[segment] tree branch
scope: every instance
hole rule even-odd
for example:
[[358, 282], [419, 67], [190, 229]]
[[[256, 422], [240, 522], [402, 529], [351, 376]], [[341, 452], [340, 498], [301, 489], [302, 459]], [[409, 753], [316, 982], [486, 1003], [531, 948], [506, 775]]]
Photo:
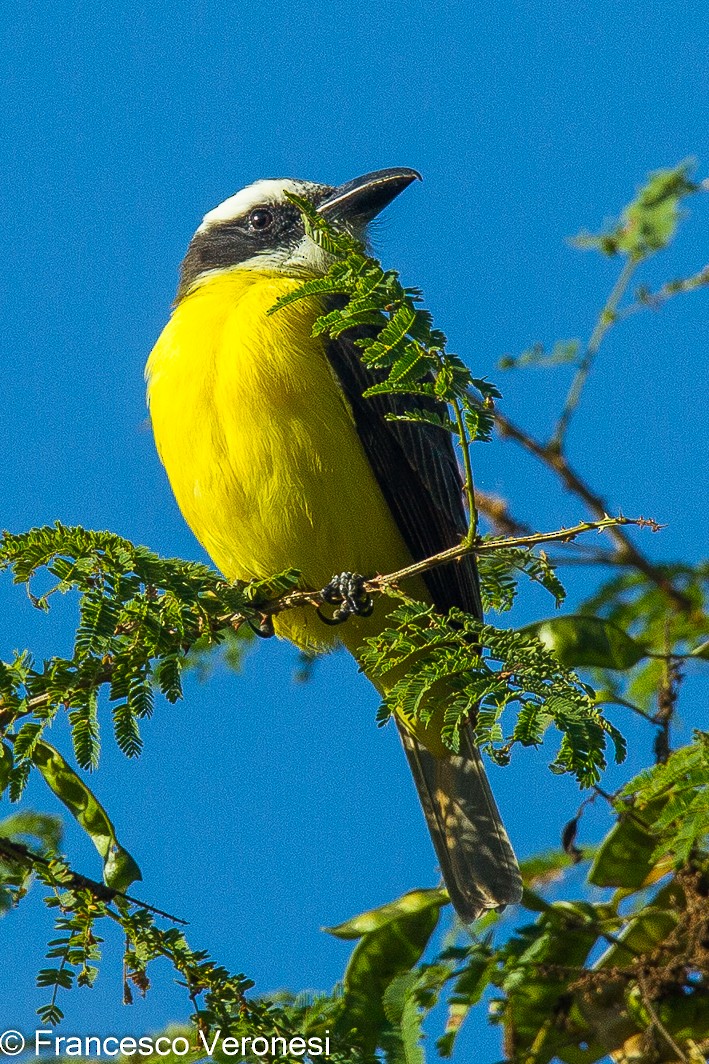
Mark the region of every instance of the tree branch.
[[511, 512], [507, 500], [496, 495], [476, 489], [475, 496], [478, 511], [483, 514], [502, 533], [508, 535], [528, 535], [533, 531], [532, 527], [514, 516]]
[[[526, 536], [534, 531], [532, 527], [512, 513], [506, 499], [495, 494], [476, 489], [476, 502], [479, 513], [483, 514], [500, 534], [511, 536]], [[614, 552], [589, 546], [588, 544], [575, 541], [565, 545], [580, 553], [578, 556], [564, 553], [551, 560], [554, 565], [617, 566], [622, 564]]]
[[570, 528], [564, 528], [545, 533], [534, 533], [491, 540], [483, 540], [477, 539], [469, 545], [463, 543], [431, 557], [401, 569], [394, 573], [377, 577], [366, 582], [365, 587], [371, 591], [377, 591], [387, 587], [395, 586], [402, 580], [419, 575], [437, 566], [456, 561], [469, 554], [479, 555], [512, 548], [529, 548], [539, 545], [555, 542], [566, 543], [587, 532], [611, 530], [621, 525], [635, 525], [641, 527], [648, 527], [657, 532], [661, 526], [651, 519], [639, 518], [611, 517], [606, 514], [602, 519], [592, 522], [582, 522]]
[[[544, 444], [523, 430], [498, 410], [494, 414], [496, 424], [501, 437], [512, 439], [555, 472], [569, 491], [581, 499], [592, 513], [600, 519], [607, 515], [608, 508], [604, 499], [593, 491], [571, 466], [566, 457], [550, 444]], [[638, 550], [622, 528], [617, 525], [608, 527], [609, 534], [616, 544], [618, 562], [633, 566], [643, 573], [668, 596], [678, 610], [690, 614], [694, 608], [691, 601], [663, 572]]]
[[[62, 885], [72, 890], [87, 890], [100, 901], [108, 904], [117, 897], [121, 898], [136, 906], [175, 923], [187, 926], [187, 921], [170, 914], [121, 891], [109, 887], [105, 884], [86, 877], [69, 869], [67, 880], [62, 881]], [[51, 861], [33, 851], [23, 844], [0, 835], [0, 857], [25, 865], [35, 870], [39, 868], [48, 873], [51, 869]]]
[[640, 257], [631, 255], [627, 259], [599, 316], [569, 389], [564, 406], [551, 439], [548, 445], [549, 450], [561, 452], [570, 422], [576, 410], [599, 348], [609, 329], [616, 319], [618, 305], [629, 284], [633, 274], [642, 260]]
[[709, 266], [706, 266], [695, 274], [689, 277], [668, 282], [654, 293], [642, 287], [637, 291], [635, 301], [616, 313], [616, 320], [621, 321], [645, 309], [657, 310], [673, 297], [679, 294], [690, 292], [709, 285]]
[[[379, 575], [365, 581], [364, 589], [371, 593], [380, 593], [389, 588], [395, 587], [402, 581], [422, 574], [438, 566], [457, 561], [468, 555], [480, 555], [513, 548], [528, 548], [554, 542], [566, 543], [587, 532], [613, 530], [619, 526], [633, 525], [658, 531], [661, 527], [654, 520], [642, 518], [612, 517], [605, 514], [600, 520], [580, 523], [570, 528], [563, 528], [544, 533], [535, 533], [489, 540], [475, 539], [470, 545], [464, 541], [453, 547], [389, 574]], [[320, 590], [296, 590], [258, 607], [264, 615], [273, 615], [291, 609], [309, 605], [314, 607], [324, 604]], [[243, 614], [235, 613], [221, 619], [238, 628], [244, 621]]]

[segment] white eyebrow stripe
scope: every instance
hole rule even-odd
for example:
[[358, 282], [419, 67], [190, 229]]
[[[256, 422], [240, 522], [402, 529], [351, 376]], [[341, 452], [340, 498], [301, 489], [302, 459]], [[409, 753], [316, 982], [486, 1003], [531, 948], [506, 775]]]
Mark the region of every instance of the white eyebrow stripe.
[[251, 209], [264, 203], [276, 203], [284, 201], [284, 192], [288, 192], [301, 195], [308, 190], [324, 187], [317, 184], [286, 178], [278, 179], [262, 179], [242, 189], [207, 213], [197, 231], [202, 232], [214, 225], [231, 220], [244, 215]]

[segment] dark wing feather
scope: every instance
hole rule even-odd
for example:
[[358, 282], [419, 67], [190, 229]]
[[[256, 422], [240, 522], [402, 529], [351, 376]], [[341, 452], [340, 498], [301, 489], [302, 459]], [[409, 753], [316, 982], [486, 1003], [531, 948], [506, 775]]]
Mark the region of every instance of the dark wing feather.
[[[382, 378], [362, 364], [355, 340], [366, 333], [353, 330], [328, 343], [327, 356], [348, 400], [365, 453], [406, 544], [416, 561], [459, 543], [468, 526], [462, 499], [462, 481], [449, 432], [424, 423], [386, 421], [386, 413], [402, 414], [406, 409], [438, 410], [437, 403], [426, 397], [382, 395], [364, 399], [362, 393]], [[475, 741], [471, 722], [462, 731], [460, 753], [441, 758], [432, 754], [397, 718], [399, 730], [453, 906], [463, 922], [471, 922], [487, 909], [500, 909], [521, 899], [522, 883], [517, 861], [499, 815]], [[423, 574], [434, 603], [443, 612], [454, 605], [482, 618], [478, 578], [474, 560], [471, 556]]]
[[[459, 543], [467, 528], [462, 492], [462, 481], [450, 434], [444, 429], [429, 424], [386, 420], [387, 413], [400, 414], [413, 409], [445, 412], [444, 407], [427, 397], [381, 394], [364, 399], [363, 392], [386, 376], [364, 366], [354, 340], [372, 334], [361, 329], [354, 329], [326, 342], [328, 359], [351, 408], [359, 436], [372, 469], [401, 534], [415, 562], [431, 556]], [[436, 607], [443, 612], [455, 606], [482, 617], [478, 578], [474, 560], [469, 556], [460, 561], [436, 568], [424, 574], [424, 579]]]

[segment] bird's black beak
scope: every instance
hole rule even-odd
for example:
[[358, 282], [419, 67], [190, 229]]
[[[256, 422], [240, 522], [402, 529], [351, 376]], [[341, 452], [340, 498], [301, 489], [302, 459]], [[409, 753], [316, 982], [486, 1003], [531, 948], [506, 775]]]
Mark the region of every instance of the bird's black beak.
[[348, 221], [365, 225], [391, 203], [393, 199], [414, 181], [423, 179], [418, 172], [409, 168], [400, 167], [381, 170], [365, 174], [334, 189], [317, 207], [318, 212], [335, 221]]

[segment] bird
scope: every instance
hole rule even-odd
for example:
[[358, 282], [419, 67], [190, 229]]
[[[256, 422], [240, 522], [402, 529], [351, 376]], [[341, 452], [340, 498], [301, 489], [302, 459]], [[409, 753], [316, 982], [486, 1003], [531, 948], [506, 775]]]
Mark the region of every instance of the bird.
[[[402, 412], [402, 396], [363, 394], [379, 377], [362, 363], [356, 341], [366, 330], [350, 329], [335, 339], [313, 334], [313, 326], [333, 297], [308, 296], [269, 314], [278, 300], [326, 272], [331, 262], [327, 249], [308, 235], [301, 212], [290, 197], [304, 198], [327, 223], [367, 242], [372, 221], [421, 175], [411, 168], [392, 166], [335, 186], [296, 179], [258, 179], [205, 214], [182, 261], [173, 310], [146, 364], [147, 397], [155, 443], [180, 510], [201, 545], [228, 581], [260, 580], [291, 567], [299, 571], [302, 588], [324, 590], [349, 602], [345, 624], [327, 624], [322, 612], [304, 606], [279, 613], [272, 619], [275, 633], [307, 651], [318, 652], [342, 643], [355, 657], [365, 639], [383, 630], [395, 601], [381, 597], [374, 610], [363, 608], [361, 579], [398, 570], [461, 542], [467, 526], [460, 470], [450, 434], [435, 425], [392, 420], [386, 416]], [[395, 712], [397, 727], [421, 802], [448, 895], [459, 918], [468, 925], [488, 909], [499, 911], [522, 897], [519, 867], [493, 796], [470, 721], [462, 730], [460, 749], [455, 754], [442, 742], [440, 714], [426, 725]], [[478, 574], [472, 556], [454, 564], [433, 568], [406, 584], [407, 593], [445, 613], [454, 606], [482, 618]], [[434, 403], [426, 398], [405, 397], [410, 404]]]

